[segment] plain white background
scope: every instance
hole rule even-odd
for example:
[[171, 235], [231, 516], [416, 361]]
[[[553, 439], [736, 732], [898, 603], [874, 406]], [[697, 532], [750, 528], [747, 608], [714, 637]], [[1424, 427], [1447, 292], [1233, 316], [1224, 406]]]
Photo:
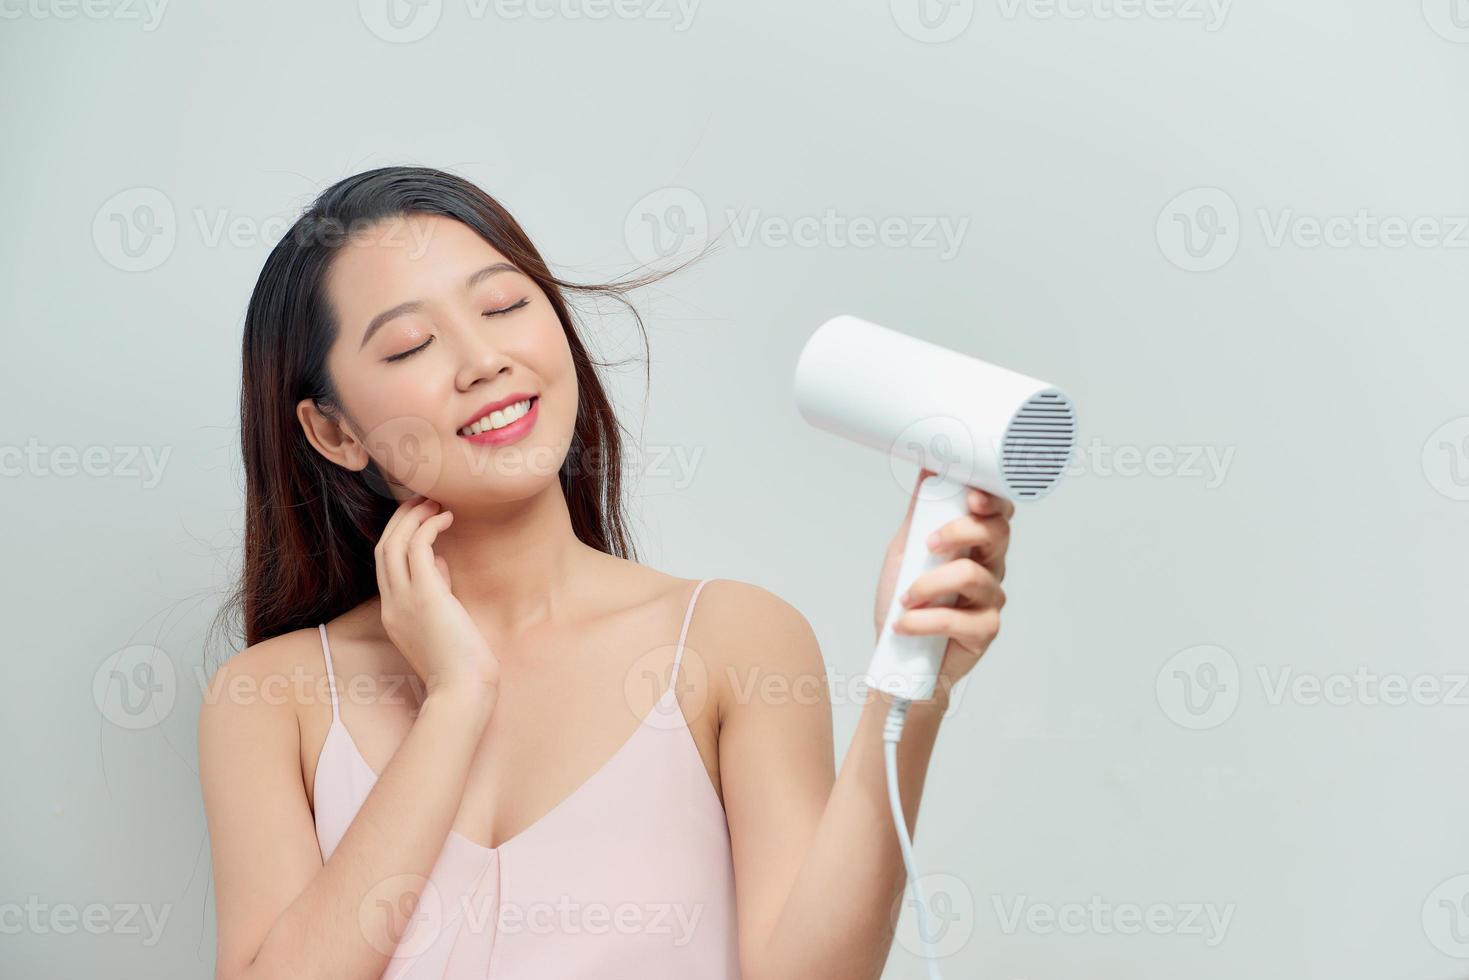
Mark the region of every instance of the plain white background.
[[[424, 164], [460, 172], [505, 202], [561, 273], [595, 280], [725, 234], [720, 252], [641, 299], [652, 337], [652, 388], [635, 365], [611, 376], [625, 422], [639, 433], [634, 508], [646, 561], [678, 575], [750, 580], [794, 603], [815, 627], [834, 678], [839, 755], [857, 718], [849, 684], [867, 662], [875, 572], [911, 489], [913, 471], [804, 425], [790, 395], [796, 353], [816, 324], [851, 311], [1065, 386], [1081, 407], [1080, 457], [1054, 496], [1016, 516], [1003, 634], [963, 688], [939, 739], [918, 826], [917, 857], [945, 917], [946, 977], [1447, 978], [1469, 976], [1469, 866], [1464, 552], [1469, 540], [1469, 425], [1464, 318], [1469, 216], [1469, 4], [1459, 1], [1007, 0], [841, 4], [434, 0], [392, 12], [381, 1], [228, 5], [3, 0], [4, 209], [0, 448], [6, 508], [0, 854], [0, 971], [10, 977], [208, 977], [213, 965], [213, 903], [194, 740], [202, 682], [222, 654], [203, 634], [238, 561], [242, 509], [237, 396], [242, 310], [268, 248], [315, 193], [345, 175], [384, 164]], [[640, 352], [625, 317], [590, 318], [589, 332], [609, 357]], [[924, 976], [907, 911], [886, 976]]]

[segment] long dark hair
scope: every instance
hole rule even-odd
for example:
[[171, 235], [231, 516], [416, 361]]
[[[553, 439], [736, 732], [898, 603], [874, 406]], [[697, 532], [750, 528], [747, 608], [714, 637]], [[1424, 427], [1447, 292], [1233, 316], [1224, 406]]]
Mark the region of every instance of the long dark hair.
[[307, 440], [296, 414], [296, 403], [309, 396], [328, 416], [341, 411], [326, 362], [339, 326], [323, 286], [330, 264], [349, 234], [387, 219], [412, 214], [443, 215], [467, 225], [542, 289], [563, 326], [575, 365], [579, 402], [572, 443], [558, 474], [575, 534], [584, 543], [606, 553], [637, 560], [622, 500], [622, 434], [597, 369], [623, 363], [595, 361], [585, 347], [563, 291], [607, 295], [632, 312], [647, 351], [647, 328], [623, 293], [656, 281], [696, 260], [703, 252], [673, 268], [597, 284], [576, 284], [556, 277], [519, 224], [501, 204], [464, 178], [427, 167], [384, 167], [345, 178], [321, 193], [269, 254], [251, 296], [244, 323], [240, 417], [245, 483], [244, 555], [240, 578], [215, 620], [248, 645], [332, 618], [377, 594], [373, 548], [396, 505], [374, 463], [357, 473], [326, 460]]

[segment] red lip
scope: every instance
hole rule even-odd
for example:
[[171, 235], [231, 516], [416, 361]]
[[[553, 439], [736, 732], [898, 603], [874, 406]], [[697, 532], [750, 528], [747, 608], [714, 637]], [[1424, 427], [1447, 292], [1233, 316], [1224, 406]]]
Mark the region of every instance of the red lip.
[[473, 415], [464, 421], [458, 428], [460, 430], [497, 410], [528, 399], [538, 397], [532, 393], [517, 392], [488, 404], [484, 406]]
[[[469, 436], [459, 435], [470, 443], [481, 446], [498, 447], [519, 441], [531, 431], [538, 422], [540, 400], [538, 396], [530, 396], [530, 406], [524, 415], [515, 421], [498, 429], [488, 430]], [[496, 403], [500, 405], [514, 404], [514, 401]], [[519, 396], [520, 401], [526, 396]]]

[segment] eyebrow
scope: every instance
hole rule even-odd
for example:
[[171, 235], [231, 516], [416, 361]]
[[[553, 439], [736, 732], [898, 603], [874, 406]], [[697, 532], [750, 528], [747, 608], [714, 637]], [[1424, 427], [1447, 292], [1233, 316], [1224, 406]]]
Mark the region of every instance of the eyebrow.
[[[378, 329], [396, 317], [419, 311], [423, 305], [421, 301], [411, 300], [397, 305], [376, 315], [369, 323], [363, 335], [359, 349], [363, 348]], [[467, 277], [465, 289], [470, 289], [491, 276], [504, 271], [515, 272], [519, 271], [512, 265], [505, 262], [490, 264]]]

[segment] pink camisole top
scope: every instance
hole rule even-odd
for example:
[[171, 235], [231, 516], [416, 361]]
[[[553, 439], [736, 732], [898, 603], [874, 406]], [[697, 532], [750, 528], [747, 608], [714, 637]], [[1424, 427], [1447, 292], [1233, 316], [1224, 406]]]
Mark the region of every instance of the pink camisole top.
[[[719, 980], [739, 977], [734, 880], [727, 820], [676, 697], [678, 668], [701, 581], [695, 587], [684, 616], [669, 685], [636, 730], [594, 774], [544, 816], [493, 849], [450, 830], [407, 925], [382, 977], [445, 980], [526, 980], [530, 978], [626, 980]], [[314, 822], [323, 862], [331, 856], [377, 779], [341, 721], [325, 623], [319, 629], [331, 696], [332, 719], [314, 775]]]

